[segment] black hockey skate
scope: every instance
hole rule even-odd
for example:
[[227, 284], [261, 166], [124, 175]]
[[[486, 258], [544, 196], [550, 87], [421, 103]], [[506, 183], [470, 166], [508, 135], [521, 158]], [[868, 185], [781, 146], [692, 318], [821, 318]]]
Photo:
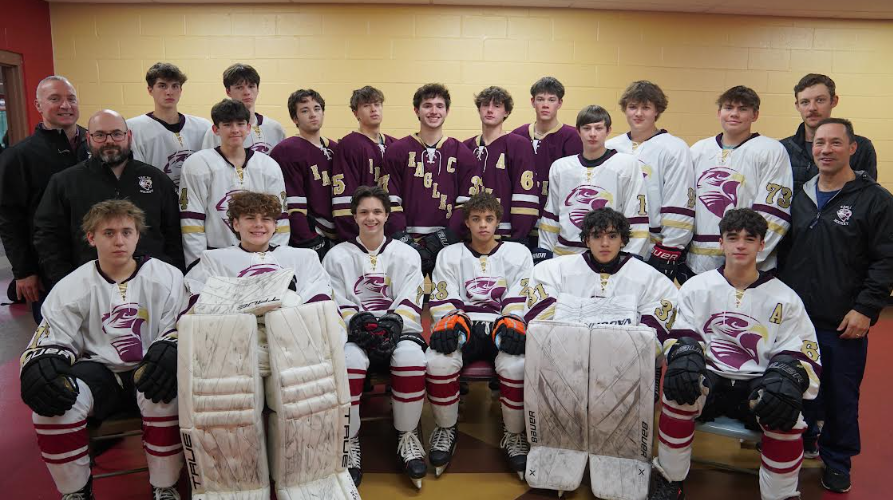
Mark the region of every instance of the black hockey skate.
[[348, 448], [348, 471], [356, 487], [359, 487], [362, 480], [362, 475], [361, 457], [360, 444], [358, 436], [356, 436], [349, 439]]
[[650, 491], [648, 498], [650, 500], [684, 500], [685, 496], [684, 493], [683, 482], [679, 481], [670, 481], [665, 478], [661, 472], [655, 469], [651, 475], [652, 479]]
[[511, 433], [505, 429], [499, 446], [503, 449], [507, 456], [511, 469], [516, 472], [523, 482], [525, 474], [527, 458], [530, 448], [525, 432], [517, 433]]
[[152, 486], [152, 500], [182, 500], [175, 486], [166, 488], [156, 487]]
[[430, 449], [429, 456], [431, 465], [435, 467], [435, 474], [438, 478], [444, 471], [449, 464], [455, 451], [458, 436], [457, 425], [449, 428], [436, 427], [432, 433], [430, 439]]
[[422, 484], [422, 479], [427, 475], [427, 466], [424, 460], [425, 454], [423, 446], [419, 438], [419, 429], [418, 427], [412, 431], [404, 432], [398, 431], [398, 443], [397, 452], [398, 458], [403, 465], [404, 470], [417, 488], [421, 490]]
[[92, 490], [92, 477], [90, 477], [87, 483], [84, 487], [79, 490], [75, 492], [62, 495], [61, 500], [95, 500]]

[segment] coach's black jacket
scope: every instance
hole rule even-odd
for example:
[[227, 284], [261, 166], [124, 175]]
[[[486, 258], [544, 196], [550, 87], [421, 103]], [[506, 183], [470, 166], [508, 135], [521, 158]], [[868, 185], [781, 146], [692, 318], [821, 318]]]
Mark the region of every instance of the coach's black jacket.
[[802, 297], [808, 314], [817, 329], [836, 330], [845, 315], [852, 309], [871, 318], [872, 325], [876, 322], [880, 312], [887, 303], [893, 286], [893, 196], [865, 173], [861, 171], [833, 197], [821, 211], [817, 210], [815, 190], [818, 176], [807, 182], [802, 193], [794, 198], [792, 206], [792, 224], [781, 251], [780, 278]]
[[95, 249], [89, 246], [81, 229], [82, 219], [94, 204], [111, 199], [128, 199], [146, 213], [146, 230], [141, 236], [135, 253], [161, 259], [183, 270], [184, 262], [176, 189], [169, 177], [156, 167], [131, 159], [127, 163], [119, 179], [97, 156], [52, 176], [36, 213], [34, 241], [41, 267], [53, 285], [73, 270], [87, 261], [98, 258]]
[[62, 129], [48, 129], [38, 126], [32, 135], [4, 151], [0, 158], [0, 236], [11, 265], [15, 279], [22, 279], [39, 273], [37, 254], [32, 243], [34, 215], [44, 191], [51, 176], [88, 158], [86, 142], [87, 129], [78, 126], [78, 138], [74, 149]]
[[[789, 154], [792, 167], [794, 183], [794, 195], [799, 194], [801, 187], [809, 180], [819, 173], [811, 152], [805, 140], [805, 125], [801, 123], [795, 135], [785, 138], [781, 142]], [[850, 159], [850, 165], [854, 171], [865, 171], [872, 179], [877, 180], [877, 157], [873, 145], [869, 139], [856, 135], [857, 149]]]

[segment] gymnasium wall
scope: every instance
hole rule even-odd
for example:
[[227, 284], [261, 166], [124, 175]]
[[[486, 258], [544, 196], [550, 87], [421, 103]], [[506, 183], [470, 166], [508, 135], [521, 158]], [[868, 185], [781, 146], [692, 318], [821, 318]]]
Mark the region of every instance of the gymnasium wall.
[[49, 5], [43, 0], [15, 0], [15, 8], [11, 8], [13, 2], [4, 3], [0, 9], [0, 49], [20, 54], [24, 57], [22, 69], [26, 94], [29, 128], [33, 129], [41, 120], [40, 116], [33, 104], [35, 90], [40, 80], [53, 73], [53, 49], [51, 41], [50, 18]]
[[298, 88], [314, 87], [327, 101], [324, 135], [338, 139], [357, 125], [347, 105], [352, 90], [368, 83], [382, 89], [386, 95], [384, 130], [397, 137], [418, 129], [410, 98], [420, 84], [434, 80], [448, 84], [454, 102], [445, 127], [448, 134], [464, 139], [479, 132], [479, 119], [472, 102], [473, 94], [488, 85], [505, 86], [514, 95], [516, 108], [506, 125], [513, 127], [530, 121], [529, 85], [542, 75], [554, 75], [568, 88], [560, 118], [571, 125], [580, 107], [597, 102], [613, 113], [616, 134], [627, 130], [616, 101], [625, 86], [634, 79], [652, 79], [668, 93], [671, 105], [658, 124], [691, 143], [720, 131], [714, 101], [723, 90], [740, 83], [754, 88], [762, 98], [761, 116], [754, 130], [778, 139], [792, 134], [801, 119], [793, 107], [792, 86], [807, 72], [823, 72], [835, 78], [841, 99], [835, 115], [853, 119], [857, 132], [872, 139], [878, 152], [881, 182], [893, 189], [893, 22], [812, 20], [807, 19], [549, 9], [414, 6], [194, 5], [50, 4], [56, 71], [71, 78], [81, 97], [83, 122], [96, 110], [108, 106], [129, 117], [152, 109], [144, 78], [146, 68], [160, 59], [177, 63], [189, 76], [181, 103], [182, 111], [209, 117], [211, 105], [225, 96], [221, 81], [222, 70], [236, 60], [256, 66], [262, 79], [258, 110], [277, 119], [292, 133], [296, 132], [285, 107], [288, 94]]

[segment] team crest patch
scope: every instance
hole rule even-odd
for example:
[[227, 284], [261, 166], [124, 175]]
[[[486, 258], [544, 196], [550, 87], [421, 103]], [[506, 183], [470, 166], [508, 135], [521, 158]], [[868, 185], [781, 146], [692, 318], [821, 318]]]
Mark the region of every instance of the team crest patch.
[[848, 222], [852, 215], [851, 207], [844, 205], [836, 212], [836, 217], [834, 222], [840, 225], [847, 226]]
[[151, 176], [139, 176], [138, 180], [141, 193], [153, 193], [153, 182]]

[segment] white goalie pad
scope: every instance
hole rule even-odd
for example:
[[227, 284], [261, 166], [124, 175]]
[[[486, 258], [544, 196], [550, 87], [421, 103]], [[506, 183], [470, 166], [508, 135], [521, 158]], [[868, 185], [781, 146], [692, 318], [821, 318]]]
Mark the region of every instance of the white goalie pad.
[[275, 412], [269, 416], [269, 439], [270, 465], [276, 485], [277, 498], [281, 500], [359, 500], [359, 495], [346, 469], [350, 399], [339, 313], [333, 302], [325, 301], [266, 313], [265, 321], [270, 351], [271, 374], [266, 383], [267, 403]]
[[589, 361], [589, 329], [578, 324], [544, 321], [534, 321], [529, 325], [526, 342], [524, 395], [527, 432], [531, 448], [528, 455], [525, 477], [530, 487], [566, 491], [576, 490], [582, 481], [588, 457], [587, 409]]
[[588, 425], [591, 485], [594, 496], [607, 500], [643, 500], [647, 498], [651, 470], [654, 378], [654, 329], [643, 326], [622, 326], [602, 325], [591, 328], [589, 352], [590, 361], [588, 410]]
[[270, 498], [269, 477], [262, 421], [263, 399], [262, 381], [258, 371], [257, 352], [257, 322], [255, 316], [246, 314], [216, 316], [184, 315], [178, 323], [179, 335], [178, 356], [179, 416], [188, 476], [192, 486], [192, 500], [266, 500]]
[[285, 268], [275, 271], [247, 277], [210, 277], [205, 284], [197, 302], [191, 311], [195, 314], [220, 315], [242, 313], [260, 315], [283, 306], [296, 305], [299, 301], [289, 304], [288, 298], [294, 294], [290, 294], [288, 288], [294, 277], [293, 270]]

